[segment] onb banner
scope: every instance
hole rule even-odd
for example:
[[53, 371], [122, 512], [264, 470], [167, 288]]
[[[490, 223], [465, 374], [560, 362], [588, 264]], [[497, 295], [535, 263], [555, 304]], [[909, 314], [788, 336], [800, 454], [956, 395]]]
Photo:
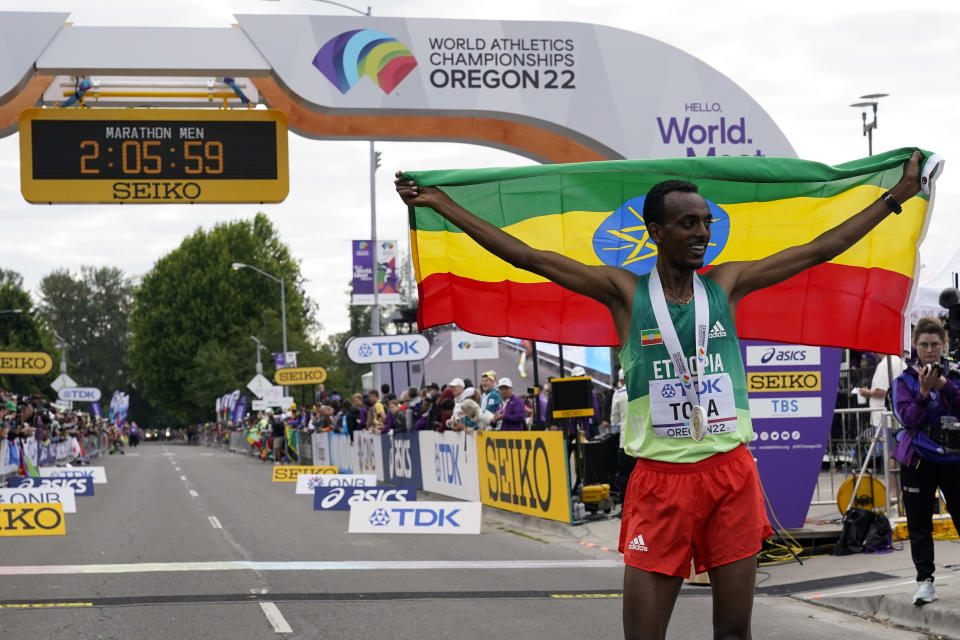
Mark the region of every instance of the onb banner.
[[296, 490], [296, 494], [313, 494], [316, 488], [325, 486], [332, 487], [375, 487], [377, 483], [375, 475], [371, 474], [302, 474], [297, 477]]
[[38, 469], [39, 477], [67, 478], [92, 477], [94, 484], [106, 484], [107, 480], [104, 466], [63, 467], [45, 466]]
[[387, 503], [361, 502], [351, 506], [348, 533], [418, 533], [441, 534], [479, 534], [481, 527], [481, 502], [445, 502]]
[[425, 491], [469, 501], [480, 501], [477, 459], [477, 441], [474, 435], [467, 435], [462, 432], [447, 431], [442, 433], [431, 431], [419, 431], [421, 474]]
[[72, 489], [61, 487], [42, 487], [32, 488], [24, 486], [16, 488], [0, 488], [0, 504], [25, 504], [62, 503], [64, 513], [76, 513], [76, 507], [75, 493]]

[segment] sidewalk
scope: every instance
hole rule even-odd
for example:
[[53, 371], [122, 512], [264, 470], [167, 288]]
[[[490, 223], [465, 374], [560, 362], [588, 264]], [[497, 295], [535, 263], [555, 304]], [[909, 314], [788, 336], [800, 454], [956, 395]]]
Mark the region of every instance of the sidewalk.
[[[802, 558], [802, 566], [795, 561], [759, 566], [756, 597], [790, 597], [813, 604], [948, 639], [960, 640], [960, 541], [935, 541], [937, 601], [919, 608], [911, 603], [916, 588], [915, 573], [907, 541], [894, 541], [895, 552], [838, 556], [826, 555]], [[528, 517], [499, 510], [484, 508], [484, 519], [487, 524], [555, 541], [582, 545], [585, 552], [606, 558], [617, 554], [620, 520], [616, 518], [592, 521], [575, 526]], [[828, 523], [840, 514], [830, 514], [821, 506], [820, 514], [809, 516], [813, 521], [803, 533], [829, 538], [832, 530], [839, 533], [839, 525]], [[702, 585], [685, 584], [682, 593], [705, 589]]]

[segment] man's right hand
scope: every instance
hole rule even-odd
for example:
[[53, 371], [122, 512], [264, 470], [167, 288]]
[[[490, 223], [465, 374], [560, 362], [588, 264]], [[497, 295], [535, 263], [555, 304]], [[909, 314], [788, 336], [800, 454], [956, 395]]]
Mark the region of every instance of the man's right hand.
[[396, 191], [406, 205], [418, 207], [427, 207], [432, 208], [438, 197], [445, 194], [435, 187], [421, 187], [412, 180], [399, 180], [404, 171], [397, 171], [395, 182]]

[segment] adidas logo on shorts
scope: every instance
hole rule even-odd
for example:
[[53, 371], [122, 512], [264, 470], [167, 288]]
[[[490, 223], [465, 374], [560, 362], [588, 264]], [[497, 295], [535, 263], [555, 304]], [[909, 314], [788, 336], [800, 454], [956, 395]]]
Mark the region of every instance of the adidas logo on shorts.
[[728, 336], [723, 326], [719, 320], [713, 325], [710, 331], [708, 337], [710, 339], [718, 338]]
[[642, 551], [644, 552], [648, 551], [648, 547], [646, 546], [642, 535], [637, 535], [628, 545], [628, 550]]

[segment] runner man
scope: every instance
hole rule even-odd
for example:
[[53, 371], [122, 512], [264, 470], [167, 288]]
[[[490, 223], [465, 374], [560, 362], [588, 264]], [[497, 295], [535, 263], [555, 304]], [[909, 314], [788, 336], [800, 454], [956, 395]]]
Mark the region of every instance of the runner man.
[[[711, 212], [693, 184], [675, 180], [655, 184], [645, 199], [643, 219], [659, 253], [655, 269], [642, 277], [619, 267], [585, 265], [555, 252], [536, 250], [462, 208], [437, 187], [418, 187], [412, 180], [396, 181], [396, 190], [406, 205], [432, 208], [496, 256], [514, 266], [536, 273], [574, 292], [594, 298], [609, 308], [618, 334], [629, 399], [624, 450], [638, 458], [625, 498], [619, 546], [625, 560], [623, 618], [625, 639], [663, 639], [683, 579], [689, 575], [691, 556], [699, 572], [708, 571], [712, 585], [714, 638], [749, 638], [758, 550], [772, 531], [767, 520], [757, 470], [746, 444], [753, 439], [745, 377], [734, 321], [738, 302], [749, 293], [780, 282], [843, 253], [919, 190], [919, 152], [913, 153], [898, 184], [870, 206], [806, 244], [791, 247], [760, 260], [722, 263], [701, 277], [694, 272], [702, 267], [710, 236]], [[700, 362], [703, 378], [690, 383]]]

